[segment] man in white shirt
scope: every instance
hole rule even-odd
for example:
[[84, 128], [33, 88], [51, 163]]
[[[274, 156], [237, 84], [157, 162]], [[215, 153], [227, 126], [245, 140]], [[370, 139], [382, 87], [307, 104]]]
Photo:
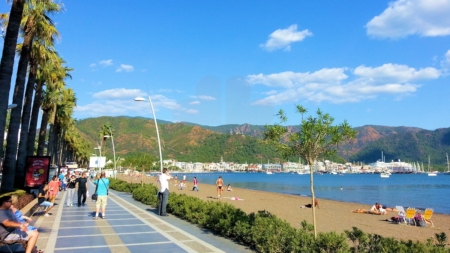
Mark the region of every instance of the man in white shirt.
[[158, 195], [159, 202], [158, 205], [158, 214], [161, 216], [168, 216], [166, 212], [166, 208], [169, 196], [169, 180], [173, 178], [172, 177], [167, 170], [167, 168], [163, 168], [163, 172], [159, 175], [160, 189]]

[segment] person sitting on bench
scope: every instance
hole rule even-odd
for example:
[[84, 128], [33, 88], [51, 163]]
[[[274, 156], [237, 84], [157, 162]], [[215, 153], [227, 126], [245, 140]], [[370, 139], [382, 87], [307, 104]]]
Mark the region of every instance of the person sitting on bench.
[[45, 206], [46, 208], [44, 214], [44, 216], [49, 216], [49, 213], [48, 213], [53, 206], [54, 204], [47, 200], [49, 196], [49, 187], [47, 183], [43, 183], [45, 184], [39, 189], [38, 198], [38, 204], [41, 206]]
[[12, 201], [11, 196], [4, 196], [0, 198], [0, 239], [6, 243], [13, 243], [19, 241], [27, 241], [27, 245], [24, 253], [32, 253], [35, 247], [36, 242], [39, 235], [38, 230], [28, 231], [28, 223], [21, 223], [17, 222], [16, 218], [13, 213], [10, 209]]

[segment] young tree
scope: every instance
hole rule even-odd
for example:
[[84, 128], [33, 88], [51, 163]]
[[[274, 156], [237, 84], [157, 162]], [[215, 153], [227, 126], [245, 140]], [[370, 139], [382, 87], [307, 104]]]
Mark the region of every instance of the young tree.
[[[333, 125], [334, 118], [318, 109], [315, 117], [310, 116], [304, 120], [303, 115], [308, 111], [302, 106], [297, 105], [295, 110], [302, 115], [302, 121], [298, 132], [290, 132], [288, 127], [277, 124], [270, 126], [266, 126], [266, 130], [264, 133], [264, 139], [274, 144], [277, 150], [285, 157], [298, 156], [307, 161], [310, 169], [310, 187], [312, 199], [312, 208], [314, 231], [315, 237], [317, 237], [315, 206], [315, 201], [313, 167], [316, 161], [321, 157], [336, 153], [339, 144], [355, 138], [358, 133], [345, 121], [339, 125]], [[288, 120], [284, 112], [281, 109], [277, 115], [280, 119], [280, 123], [284, 123]]]

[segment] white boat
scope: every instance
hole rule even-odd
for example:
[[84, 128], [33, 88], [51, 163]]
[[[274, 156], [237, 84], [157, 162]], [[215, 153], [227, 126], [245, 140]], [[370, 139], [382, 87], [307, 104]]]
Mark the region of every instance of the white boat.
[[437, 173], [439, 172], [435, 171], [430, 171], [430, 156], [428, 156], [428, 174], [427, 172], [428, 176], [437, 176]]
[[391, 174], [387, 172], [382, 172], [381, 174], [380, 172], [380, 177], [383, 178], [389, 178]]
[[448, 156], [448, 154], [446, 154], [447, 162], [448, 171], [443, 173], [445, 174], [443, 175], [450, 175], [450, 166]]
[[274, 173], [271, 171], [266, 171], [266, 174], [271, 175]]

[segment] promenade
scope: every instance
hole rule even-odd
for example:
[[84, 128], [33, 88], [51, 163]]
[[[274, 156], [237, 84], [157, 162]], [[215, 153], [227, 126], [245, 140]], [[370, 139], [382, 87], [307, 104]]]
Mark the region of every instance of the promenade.
[[[42, 249], [46, 253], [59, 252], [63, 253], [76, 252], [96, 252], [100, 253], [107, 252], [119, 253], [138, 252], [252, 252], [245, 247], [219, 236], [215, 236], [210, 232], [172, 216], [164, 217], [156, 215], [155, 209], [134, 200], [130, 194], [110, 190], [105, 219], [92, 220], [95, 213], [95, 203], [89, 198], [86, 202], [86, 206], [78, 207], [76, 205], [69, 207], [65, 205], [67, 192], [62, 192], [58, 195], [56, 203], [59, 203], [49, 212], [53, 214], [46, 217], [32, 217], [36, 220], [34, 224], [39, 228], [40, 235], [37, 244], [38, 249]], [[93, 184], [89, 182], [89, 192], [93, 193], [95, 189]]]

